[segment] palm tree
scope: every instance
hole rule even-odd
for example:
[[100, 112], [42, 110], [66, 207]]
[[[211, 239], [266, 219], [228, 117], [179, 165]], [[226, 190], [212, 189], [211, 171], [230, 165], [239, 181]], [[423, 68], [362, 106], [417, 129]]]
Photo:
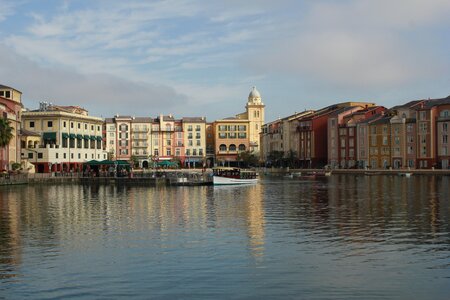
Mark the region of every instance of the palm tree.
[[10, 142], [14, 135], [13, 134], [13, 129], [10, 125], [10, 121], [5, 118], [0, 118], [0, 161], [2, 162], [2, 166], [3, 168], [4, 155], [5, 147], [9, 145]]

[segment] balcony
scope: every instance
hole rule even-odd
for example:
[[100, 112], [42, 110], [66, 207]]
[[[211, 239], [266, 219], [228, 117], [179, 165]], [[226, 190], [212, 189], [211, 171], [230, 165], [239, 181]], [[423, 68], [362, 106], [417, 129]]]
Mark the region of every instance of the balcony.
[[149, 131], [149, 129], [147, 128], [135, 128], [134, 127], [133, 132], [142, 133], [148, 133]]

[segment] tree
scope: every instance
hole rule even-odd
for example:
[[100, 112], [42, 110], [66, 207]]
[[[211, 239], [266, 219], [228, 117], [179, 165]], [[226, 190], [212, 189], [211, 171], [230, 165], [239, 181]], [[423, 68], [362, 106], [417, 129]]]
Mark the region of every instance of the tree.
[[256, 155], [249, 151], [243, 151], [238, 154], [237, 160], [243, 162], [245, 166], [256, 166], [258, 163], [258, 159]]
[[12, 138], [14, 137], [13, 132], [13, 127], [10, 126], [10, 121], [4, 118], [0, 118], [0, 147], [2, 148], [8, 146]]
[[[0, 118], [0, 148], [4, 148], [9, 145], [10, 142], [14, 136], [13, 133], [14, 128], [10, 126], [10, 121], [4, 118]], [[0, 161], [4, 161], [5, 159], [3, 155], [4, 155], [4, 149], [0, 149]]]
[[280, 165], [281, 167], [283, 157], [284, 155], [283, 151], [279, 151], [276, 150], [269, 152], [267, 159], [267, 163], [273, 166], [279, 167]]
[[139, 167], [139, 159], [134, 155], [133, 154], [130, 158], [130, 160], [132, 163], [133, 168], [135, 168]]
[[298, 152], [292, 151], [294, 150], [289, 150], [285, 158], [285, 160], [287, 164], [290, 168], [295, 167], [298, 158], [297, 153]]

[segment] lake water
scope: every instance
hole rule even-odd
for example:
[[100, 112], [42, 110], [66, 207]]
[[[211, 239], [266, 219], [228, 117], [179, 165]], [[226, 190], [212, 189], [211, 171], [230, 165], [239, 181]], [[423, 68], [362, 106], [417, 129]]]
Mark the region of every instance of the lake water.
[[156, 188], [95, 185], [39, 185], [0, 187], [0, 299], [192, 299], [450, 299], [450, 177], [416, 176], [411, 177], [334, 175], [329, 178], [306, 181], [278, 177], [265, 177], [258, 185], [235, 187], [160, 187]]

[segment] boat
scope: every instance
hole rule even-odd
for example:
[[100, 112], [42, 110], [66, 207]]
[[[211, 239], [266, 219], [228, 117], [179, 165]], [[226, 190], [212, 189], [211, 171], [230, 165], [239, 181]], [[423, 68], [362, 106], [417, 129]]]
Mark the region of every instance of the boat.
[[399, 173], [399, 176], [403, 176], [407, 178], [411, 177], [412, 173], [408, 172], [403, 172], [405, 173]]
[[213, 168], [213, 185], [227, 185], [248, 184], [253, 184], [258, 182], [257, 174], [255, 171], [229, 167], [223, 167], [219, 168]]

